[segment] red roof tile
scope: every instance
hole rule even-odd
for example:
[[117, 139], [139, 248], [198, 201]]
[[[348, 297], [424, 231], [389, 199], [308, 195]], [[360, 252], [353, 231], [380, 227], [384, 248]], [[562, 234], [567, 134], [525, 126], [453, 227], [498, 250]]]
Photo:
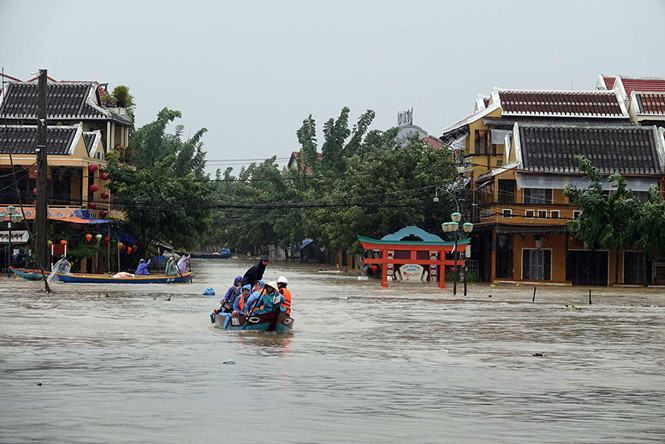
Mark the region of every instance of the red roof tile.
[[665, 93], [649, 93], [635, 92], [635, 96], [638, 106], [638, 114], [661, 115], [665, 115]]
[[615, 93], [610, 91], [546, 91], [524, 90], [499, 90], [499, 96], [503, 115], [510, 116], [538, 116], [561, 117], [627, 118]]
[[665, 92], [665, 78], [630, 78], [620, 77], [622, 84], [629, 99], [634, 91], [645, 92]]
[[610, 90], [614, 88], [614, 86], [616, 78], [615, 76], [602, 76], [606, 89]]
[[430, 135], [428, 135], [422, 139], [431, 149], [440, 149], [444, 146], [443, 145], [442, 141], [437, 138]]

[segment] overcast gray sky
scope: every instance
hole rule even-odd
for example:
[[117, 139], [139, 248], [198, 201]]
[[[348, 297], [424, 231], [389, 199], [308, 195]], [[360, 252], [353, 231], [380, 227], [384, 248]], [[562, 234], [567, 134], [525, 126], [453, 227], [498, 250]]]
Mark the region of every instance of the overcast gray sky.
[[[373, 127], [383, 129], [396, 125], [396, 112], [413, 106], [415, 122], [437, 137], [445, 126], [471, 111], [477, 93], [489, 93], [492, 87], [558, 89], [592, 89], [599, 73], [665, 77], [665, 0], [601, 1], [573, 0], [549, 1], [389, 1], [307, 0], [207, 2], [191, 1], [34, 1], [0, 0], [0, 63], [7, 73], [24, 79], [43, 66], [56, 79], [89, 80], [128, 85], [137, 102], [137, 124], [147, 123], [164, 105], [182, 111], [186, 129], [209, 128], [205, 140], [209, 160], [285, 156], [298, 147], [295, 132], [310, 112], [320, 125], [344, 106], [351, 107], [353, 119], [368, 108], [377, 112]], [[211, 161], [211, 168], [223, 165]]]

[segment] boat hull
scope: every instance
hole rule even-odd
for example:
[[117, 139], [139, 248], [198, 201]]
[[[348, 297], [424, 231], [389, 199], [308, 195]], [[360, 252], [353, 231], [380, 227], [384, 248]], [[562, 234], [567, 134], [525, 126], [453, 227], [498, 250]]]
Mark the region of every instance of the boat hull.
[[263, 314], [250, 316], [249, 318], [243, 317], [229, 317], [218, 314], [213, 314], [215, 326], [226, 330], [249, 331], [258, 331], [282, 333], [286, 333], [292, 331], [295, 320], [284, 313], [280, 312], [272, 312]]
[[43, 275], [41, 271], [37, 269], [29, 269], [13, 267], [8, 267], [12, 272], [18, 276], [25, 279], [35, 281], [42, 280], [44, 276], [48, 276], [49, 272], [44, 272]]
[[174, 276], [158, 275], [136, 276], [132, 278], [113, 278], [112, 276], [100, 274], [83, 274], [79, 273], [67, 274], [62, 274], [58, 273], [58, 277], [62, 282], [69, 283], [107, 284], [159, 284], [182, 283], [191, 283], [193, 273], [189, 272]]

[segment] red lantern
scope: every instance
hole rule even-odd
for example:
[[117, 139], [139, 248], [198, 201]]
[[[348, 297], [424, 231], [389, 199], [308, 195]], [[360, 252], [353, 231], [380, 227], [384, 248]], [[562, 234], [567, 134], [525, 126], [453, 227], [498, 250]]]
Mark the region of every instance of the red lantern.
[[108, 245], [110, 242], [111, 238], [109, 236], [105, 236], [103, 240], [106, 245]]
[[108, 211], [104, 210], [100, 211], [100, 215], [103, 219], [104, 218], [108, 216]]
[[33, 195], [37, 195], [38, 192], [36, 186], [32, 191]]
[[95, 202], [91, 202], [87, 204], [89, 209], [93, 209], [93, 210], [97, 208], [97, 204]]
[[127, 254], [130, 255], [131, 255], [131, 254], [133, 250], [131, 246], [129, 247], [127, 247]]
[[110, 177], [108, 172], [106, 171], [102, 171], [100, 174], [100, 178], [103, 180], [108, 180], [109, 178]]
[[100, 194], [100, 195], [102, 199], [108, 199], [110, 195], [109, 194], [109, 193], [105, 191]]
[[60, 245], [64, 246], [68, 244], [67, 240], [63, 239], [61, 240], [60, 241]]
[[90, 242], [92, 239], [92, 235], [91, 233], [87, 233], [86, 235], [85, 233], [85, 238], [86, 242]]
[[98, 191], [99, 190], [99, 186], [96, 184], [91, 184], [89, 187], [90, 192], [92, 192], [93, 193]]
[[88, 165], [88, 168], [90, 173], [94, 173], [98, 169], [98, 165], [96, 163], [92, 163]]

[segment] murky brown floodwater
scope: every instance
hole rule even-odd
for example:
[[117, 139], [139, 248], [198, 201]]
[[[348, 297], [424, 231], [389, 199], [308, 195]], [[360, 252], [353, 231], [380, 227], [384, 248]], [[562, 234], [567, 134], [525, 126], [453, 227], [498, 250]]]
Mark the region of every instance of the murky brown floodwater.
[[[405, 286], [382, 290], [377, 281], [358, 282], [349, 277], [312, 273], [313, 269], [272, 262], [266, 276], [288, 275], [294, 295], [295, 334], [281, 337], [227, 332], [212, 327], [207, 316], [218, 298], [199, 296], [204, 287], [213, 286], [220, 294], [249, 263], [233, 260], [193, 262], [197, 276], [193, 285], [112, 287], [55, 284], [56, 295], [37, 293], [40, 283], [0, 279], [0, 442], [274, 442], [297, 443], [324, 442], [520, 442], [611, 443], [665, 441], [665, 296], [654, 290], [634, 295], [595, 296], [593, 306], [582, 305], [587, 297], [581, 289], [539, 289], [536, 304], [531, 304], [531, 290], [499, 289], [480, 286], [465, 300], [451, 301], [449, 289], [442, 293], [433, 287]], [[565, 302], [580, 305], [581, 310], [564, 310]], [[230, 358], [236, 365], [222, 364]]]

